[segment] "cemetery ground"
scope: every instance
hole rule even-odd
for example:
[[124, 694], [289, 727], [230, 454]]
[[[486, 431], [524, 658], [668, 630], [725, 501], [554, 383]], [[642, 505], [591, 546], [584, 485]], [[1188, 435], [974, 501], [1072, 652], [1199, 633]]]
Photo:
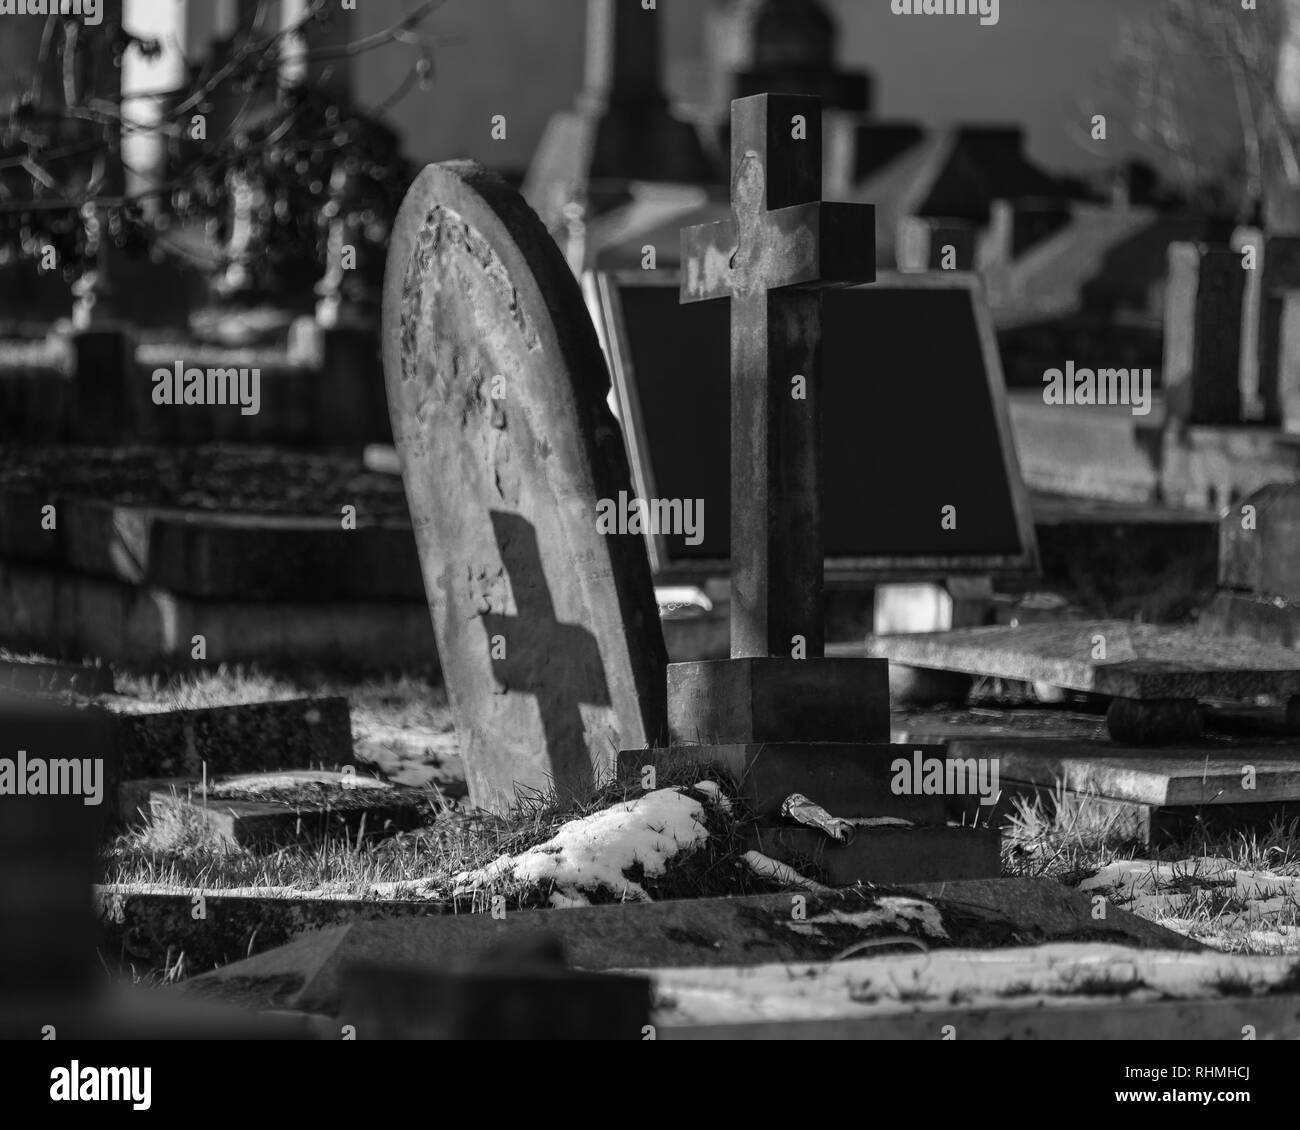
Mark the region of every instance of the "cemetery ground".
[[[343, 679], [336, 675], [288, 677], [234, 669], [172, 676], [115, 675], [117, 693], [137, 710], [196, 709], [340, 696], [348, 700], [357, 777], [394, 782], [418, 792], [418, 818], [401, 832], [380, 824], [307, 836], [287, 834], [270, 842], [239, 843], [161, 803], [146, 820], [132, 812], [103, 849], [100, 906], [110, 930], [100, 954], [106, 966], [134, 980], [176, 980], [205, 971], [206, 947], [194, 950], [198, 929], [184, 930], [160, 949], [110, 925], [127, 894], [180, 895], [183, 909], [194, 892], [254, 899], [258, 906], [331, 900], [412, 904], [411, 908], [456, 913], [485, 911], [499, 893], [508, 911], [556, 905], [743, 895], [816, 888], [820, 876], [814, 860], [786, 874], [765, 874], [747, 859], [749, 819], [736, 799], [685, 765], [678, 776], [661, 777], [651, 790], [610, 780], [580, 796], [530, 793], [504, 818], [476, 812], [469, 806], [445, 696], [425, 678]], [[1001, 809], [1002, 875], [1054, 879], [1226, 953], [1300, 954], [1300, 820], [1280, 818], [1238, 829], [1207, 826], [1155, 845], [1128, 841], [1101, 799], [1057, 790], [1054, 796], [1020, 797]], [[1026, 706], [1029, 689], [1006, 684], [989, 688], [968, 711], [932, 711], [949, 721], [972, 710], [986, 721], [1031, 725], [1044, 710]], [[676, 789], [686, 798], [684, 820], [655, 848], [635, 810], [639, 798]], [[493, 864], [553, 844], [567, 827], [574, 867], [531, 871]], [[246, 953], [262, 949], [255, 917], [241, 936]], [[306, 793], [287, 791], [275, 799], [291, 808], [313, 798], [309, 780]], [[632, 807], [631, 819], [608, 818], [605, 828], [592, 827], [593, 818]], [[658, 830], [684, 814], [668, 812], [649, 821]], [[184, 926], [188, 914], [173, 914], [166, 921]], [[911, 711], [902, 723], [915, 728], [919, 715]], [[224, 802], [214, 793], [206, 803], [216, 809]]]

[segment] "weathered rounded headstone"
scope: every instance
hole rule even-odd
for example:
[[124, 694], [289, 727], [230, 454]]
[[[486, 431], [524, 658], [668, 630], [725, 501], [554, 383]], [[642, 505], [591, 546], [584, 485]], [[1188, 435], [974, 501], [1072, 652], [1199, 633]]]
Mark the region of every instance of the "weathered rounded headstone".
[[418, 176], [400, 211], [390, 248], [384, 299], [384, 357], [390, 413], [441, 660], [473, 803], [499, 812], [513, 800], [516, 787], [578, 789], [611, 770], [618, 750], [655, 742], [663, 734], [666, 657], [645, 547], [639, 534], [606, 535], [597, 531], [597, 502], [633, 493], [621, 432], [607, 405], [609, 374], [576, 281], [536, 215], [502, 180], [471, 162], [430, 165]]

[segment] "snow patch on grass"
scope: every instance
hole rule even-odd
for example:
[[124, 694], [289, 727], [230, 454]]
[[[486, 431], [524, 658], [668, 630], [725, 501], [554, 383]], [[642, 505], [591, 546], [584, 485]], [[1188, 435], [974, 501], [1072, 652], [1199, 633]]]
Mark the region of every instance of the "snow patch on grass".
[[909, 924], [916, 924], [924, 934], [937, 938], [948, 938], [941, 915], [936, 907], [924, 901], [905, 897], [882, 897], [874, 907], [861, 911], [848, 912], [836, 909], [800, 922], [787, 923], [788, 928], [798, 933], [813, 935], [822, 933], [821, 927], [827, 925], [847, 925], [864, 931], [883, 925], [893, 925], [903, 929]]
[[553, 906], [591, 905], [588, 895], [603, 890], [625, 900], [652, 901], [642, 886], [625, 874], [638, 865], [646, 878], [664, 876], [671, 861], [697, 850], [708, 838], [703, 804], [677, 789], [662, 789], [566, 823], [552, 838], [517, 855], [506, 855], [481, 868], [455, 875], [455, 895], [465, 895], [501, 883], [551, 887]]

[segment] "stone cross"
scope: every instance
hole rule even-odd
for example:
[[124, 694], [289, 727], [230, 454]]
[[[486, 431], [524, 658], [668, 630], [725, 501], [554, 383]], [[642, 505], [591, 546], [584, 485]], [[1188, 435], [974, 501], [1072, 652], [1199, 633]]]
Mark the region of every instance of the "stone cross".
[[661, 78], [659, 13], [622, 0], [588, 0], [585, 87], [580, 100], [587, 108], [598, 111], [613, 106], [647, 112], [668, 105]]
[[874, 208], [869, 205], [822, 202], [822, 128], [820, 100], [805, 96], [764, 94], [733, 101], [731, 127], [732, 219], [682, 231], [682, 302], [731, 298], [731, 657], [798, 656], [819, 657], [824, 652], [819, 379], [821, 344], [821, 288], [872, 282], [875, 278]]
[[661, 25], [668, 4], [647, 7], [637, 0], [588, 0], [585, 84], [574, 111], [554, 116], [536, 151], [525, 182], [524, 195], [574, 260], [581, 262], [581, 226], [592, 217], [624, 202], [627, 182], [714, 183], [717, 172], [694, 125], [675, 116], [661, 80]]

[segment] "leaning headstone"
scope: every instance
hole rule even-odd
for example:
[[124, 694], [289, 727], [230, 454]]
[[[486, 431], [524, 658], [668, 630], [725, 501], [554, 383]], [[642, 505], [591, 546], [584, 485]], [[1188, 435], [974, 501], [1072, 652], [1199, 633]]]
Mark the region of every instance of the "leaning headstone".
[[503, 181], [471, 162], [428, 166], [416, 181], [401, 208], [390, 250], [384, 301], [385, 367], [391, 418], [441, 660], [473, 804], [499, 811], [511, 804], [517, 788], [582, 790], [609, 770], [620, 747], [653, 743], [663, 734], [665, 652], [645, 549], [639, 533], [600, 533], [598, 505], [633, 494], [621, 433], [607, 406], [610, 380], [577, 283], [537, 216]]

